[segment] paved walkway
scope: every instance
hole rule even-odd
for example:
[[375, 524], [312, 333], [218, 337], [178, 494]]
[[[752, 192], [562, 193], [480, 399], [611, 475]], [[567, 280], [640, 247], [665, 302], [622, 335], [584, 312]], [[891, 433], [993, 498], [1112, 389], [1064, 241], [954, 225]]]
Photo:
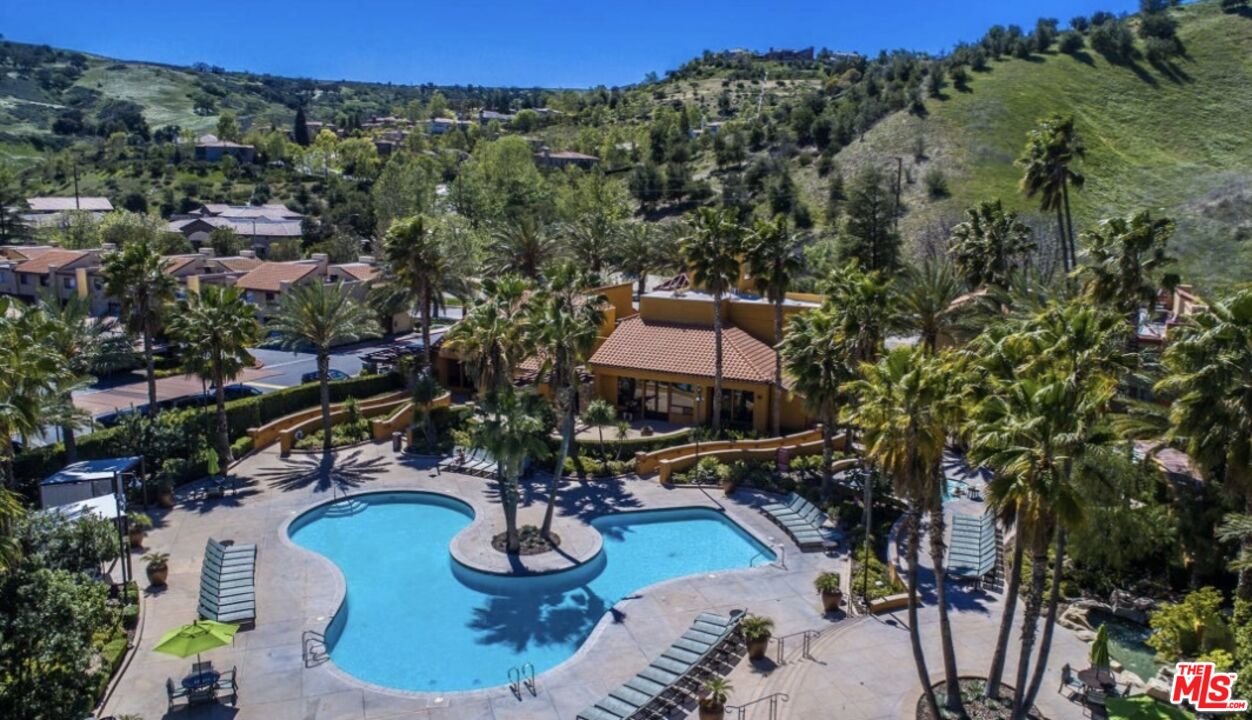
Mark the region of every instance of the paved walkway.
[[[368, 685], [338, 670], [332, 661], [306, 667], [301, 650], [301, 632], [324, 629], [340, 603], [342, 580], [330, 562], [290, 543], [281, 533], [286, 522], [310, 506], [331, 499], [338, 485], [352, 492], [392, 489], [432, 489], [459, 497], [474, 506], [482, 531], [495, 531], [503, 522], [490, 482], [462, 475], [432, 473], [429, 462], [396, 456], [385, 443], [343, 451], [330, 462], [315, 454], [282, 459], [272, 450], [247, 458], [234, 471], [247, 482], [237, 495], [207, 502], [184, 496], [178, 507], [159, 517], [147, 545], [172, 554], [168, 589], [145, 591], [142, 639], [104, 714], [137, 714], [148, 720], [167, 716], [164, 680], [184, 676], [191, 662], [153, 653], [152, 646], [164, 631], [194, 619], [199, 570], [207, 537], [258, 543], [258, 619], [256, 627], [239, 632], [234, 645], [206, 655], [218, 667], [238, 666], [241, 686], [237, 707], [211, 706], [175, 709], [168, 717], [279, 720], [405, 718], [427, 720], [533, 718], [567, 720], [636, 673], [684, 631], [693, 617], [703, 610], [724, 613], [741, 608], [774, 618], [778, 636], [814, 629], [824, 631], [812, 649], [813, 660], [797, 658], [794, 643], [786, 665], [741, 663], [732, 673], [735, 704], [783, 690], [791, 695], [779, 718], [907, 718], [920, 690], [901, 617], [825, 618], [811, 583], [818, 571], [833, 569], [848, 577], [846, 555], [803, 554], [786, 542], [785, 567], [770, 566], [676, 579], [646, 588], [605, 615], [573, 659], [538, 676], [539, 696], [519, 700], [505, 687], [462, 693], [408, 693]], [[621, 510], [683, 506], [721, 507], [743, 527], [769, 545], [783, 543], [784, 535], [753, 508], [771, 497], [742, 491], [732, 499], [694, 489], [673, 489], [639, 479], [620, 482], [566, 484], [559, 495], [557, 529]], [[962, 671], [982, 674], [999, 621], [994, 597], [961, 593], [953, 600]], [[1062, 662], [1080, 663], [1086, 650], [1072, 634], [1058, 627], [1051, 679]], [[538, 524], [544, 508], [543, 482], [525, 485], [520, 522]], [[1079, 708], [1054, 697], [1050, 679], [1040, 697], [1046, 714], [1054, 718], [1081, 718]], [[933, 670], [940, 669], [933, 610], [926, 610], [922, 627]]]

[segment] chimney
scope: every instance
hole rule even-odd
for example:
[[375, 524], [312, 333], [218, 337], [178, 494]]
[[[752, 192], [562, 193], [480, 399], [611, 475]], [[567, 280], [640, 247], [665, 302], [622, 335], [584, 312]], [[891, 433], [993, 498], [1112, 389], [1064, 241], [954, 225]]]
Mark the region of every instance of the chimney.
[[76, 269], [75, 273], [77, 294], [80, 299], [87, 299], [89, 291], [87, 268], [80, 267]]
[[186, 288], [189, 293], [198, 294], [200, 291], [200, 277], [196, 275], [191, 275], [186, 278]]
[[324, 271], [328, 266], [328, 254], [324, 253], [312, 253], [310, 259], [316, 262], [321, 270]]

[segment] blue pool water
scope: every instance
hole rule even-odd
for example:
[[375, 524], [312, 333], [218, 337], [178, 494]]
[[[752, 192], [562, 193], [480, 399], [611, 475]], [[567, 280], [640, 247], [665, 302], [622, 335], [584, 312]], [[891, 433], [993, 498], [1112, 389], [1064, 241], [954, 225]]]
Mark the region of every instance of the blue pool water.
[[[326, 630], [331, 659], [343, 670], [370, 683], [413, 691], [460, 691], [506, 684], [508, 668], [530, 661], [538, 674], [571, 657], [606, 612], [620, 600], [653, 583], [680, 576], [743, 568], [775, 560], [773, 553], [720, 513], [702, 508], [621, 513], [592, 520], [604, 539], [603, 551], [587, 565], [547, 576], [505, 577], [471, 571], [450, 558], [449, 541], [472, 520], [473, 510], [455, 499], [427, 493], [399, 492], [364, 495], [312, 510], [294, 521], [288, 531], [294, 543], [330, 558], [341, 570], [347, 582], [346, 600]], [[629, 600], [618, 610], [630, 614]]]

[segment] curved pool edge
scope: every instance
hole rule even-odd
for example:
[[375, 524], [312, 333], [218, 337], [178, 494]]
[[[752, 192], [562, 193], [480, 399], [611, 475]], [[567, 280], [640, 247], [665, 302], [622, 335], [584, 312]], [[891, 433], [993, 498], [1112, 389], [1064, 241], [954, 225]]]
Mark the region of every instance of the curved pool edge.
[[[334, 587], [329, 596], [333, 598], [332, 607], [325, 610], [311, 606], [306, 608], [306, 616], [325, 619], [320, 632], [325, 635], [347, 600], [346, 578], [338, 565], [328, 557], [294, 542], [290, 534], [291, 526], [316, 510], [350, 498], [372, 495], [430, 495], [467, 507], [472, 515], [470, 526], [480, 521], [481, 514], [473, 504], [453, 495], [433, 490], [392, 488], [360, 492], [353, 495], [322, 500], [295, 511], [278, 527], [280, 543], [317, 558], [320, 566], [327, 568]], [[313, 666], [304, 665], [303, 670], [323, 670], [330, 673], [339, 681], [385, 695], [425, 702], [428, 707], [446, 707], [452, 699], [458, 702], [495, 699], [507, 686], [507, 678], [502, 678], [501, 684], [466, 690], [432, 691], [409, 690], [375, 683], [352, 674], [340, 667], [328, 653], [324, 661]], [[752, 528], [737, 521], [724, 508], [701, 505], [679, 505], [659, 508], [643, 508], [594, 515], [580, 521], [602, 539], [599, 530], [592, 526], [593, 521], [604, 518], [637, 514], [695, 510], [708, 512], [724, 518], [729, 525], [755, 543], [774, 553], [778, 545], [770, 539], [761, 538]], [[600, 639], [616, 621], [613, 613], [606, 611], [574, 652], [564, 660], [538, 674], [536, 680], [548, 681], [559, 673], [566, 672], [593, 652]], [[703, 573], [691, 573], [662, 580], [636, 589], [635, 594], [645, 595], [699, 577]], [[755, 575], [767, 569], [779, 567], [772, 562], [760, 565], [718, 571], [716, 575], [733, 577]], [[602, 549], [596, 556], [576, 566], [553, 572], [575, 571], [601, 555]], [[520, 573], [519, 578], [536, 573]]]

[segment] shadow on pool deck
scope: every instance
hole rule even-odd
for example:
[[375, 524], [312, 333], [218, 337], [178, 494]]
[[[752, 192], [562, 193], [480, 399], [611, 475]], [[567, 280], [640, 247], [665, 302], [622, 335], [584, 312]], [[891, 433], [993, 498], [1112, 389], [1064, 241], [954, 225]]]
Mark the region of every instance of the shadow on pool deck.
[[301, 490], [311, 486], [317, 492], [329, 491], [334, 487], [356, 489], [386, 472], [387, 463], [385, 458], [377, 456], [362, 460], [360, 449], [346, 454], [333, 453], [294, 456], [283, 459], [282, 466], [259, 471], [255, 476], [272, 487], [287, 492]]

